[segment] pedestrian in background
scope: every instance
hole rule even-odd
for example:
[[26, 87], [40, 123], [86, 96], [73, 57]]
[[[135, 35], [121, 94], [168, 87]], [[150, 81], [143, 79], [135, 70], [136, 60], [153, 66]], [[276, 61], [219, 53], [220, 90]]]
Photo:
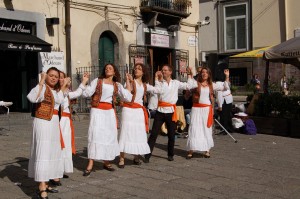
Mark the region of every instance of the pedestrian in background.
[[59, 79], [59, 70], [54, 67], [50, 67], [46, 73], [41, 73], [41, 79], [38, 85], [30, 91], [27, 97], [30, 102], [35, 104], [36, 110], [33, 111], [34, 116], [33, 125], [33, 130], [30, 155], [28, 167], [28, 176], [32, 178], [37, 182], [39, 182], [39, 189], [37, 193], [39, 198], [48, 198], [48, 192], [57, 193], [58, 191], [50, 187], [47, 183], [50, 179], [55, 179], [62, 178], [63, 176], [62, 148], [64, 148], [64, 144], [60, 130], [59, 123], [58, 110], [60, 105], [64, 99], [63, 93], [67, 88], [70, 83], [70, 78], [65, 78], [62, 86], [60, 88]]
[[[94, 160], [103, 160], [104, 164], [103, 168], [109, 171], [113, 171], [115, 170], [110, 163], [115, 157], [120, 155], [120, 151], [118, 142], [117, 137], [118, 133], [117, 128], [117, 122], [116, 109], [115, 111], [117, 96], [118, 96], [124, 101], [130, 101], [132, 96], [129, 90], [124, 89], [120, 83], [120, 76], [119, 72], [116, 67], [112, 64], [106, 64], [99, 78], [94, 79], [91, 83], [83, 92], [83, 97], [92, 97], [91, 101], [90, 122], [88, 133], [88, 155], [89, 161], [86, 169], [83, 175], [85, 176], [89, 176], [93, 168]], [[126, 85], [131, 85], [128, 81]]]
[[119, 141], [120, 151], [121, 151], [120, 155], [119, 168], [124, 168], [125, 162], [125, 153], [134, 155], [133, 163], [136, 165], [140, 165], [139, 155], [144, 155], [150, 153], [150, 149], [147, 140], [147, 132], [149, 132], [149, 122], [147, 109], [144, 106], [146, 99], [146, 93], [156, 94], [160, 92], [159, 88], [148, 85], [149, 77], [148, 71], [144, 64], [139, 63], [134, 65], [133, 72], [133, 79], [130, 80], [132, 91], [131, 90], [132, 96], [131, 102], [124, 102], [123, 104], [120, 136]]

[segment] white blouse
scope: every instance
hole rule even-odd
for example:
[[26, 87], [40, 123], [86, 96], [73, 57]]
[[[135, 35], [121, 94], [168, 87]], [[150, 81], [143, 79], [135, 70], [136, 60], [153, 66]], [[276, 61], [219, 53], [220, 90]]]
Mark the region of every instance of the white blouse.
[[[105, 84], [103, 81], [102, 88], [102, 95], [100, 101], [103, 102], [112, 103], [112, 99], [114, 88], [114, 86], [110, 84]], [[132, 98], [132, 94], [119, 83], [117, 82], [118, 91], [118, 95], [121, 99], [121, 100], [126, 102], [130, 102]], [[99, 78], [97, 78], [93, 80], [90, 85], [88, 85], [82, 94], [85, 97], [90, 97], [95, 93], [97, 85], [98, 79]]]
[[69, 104], [69, 99], [71, 100], [77, 98], [82, 95], [82, 93], [85, 89], [86, 87], [82, 84], [80, 84], [78, 88], [74, 91], [72, 91], [68, 90], [68, 91], [64, 93], [64, 100], [62, 104], [60, 105], [62, 105], [64, 109], [63, 112], [70, 113]]

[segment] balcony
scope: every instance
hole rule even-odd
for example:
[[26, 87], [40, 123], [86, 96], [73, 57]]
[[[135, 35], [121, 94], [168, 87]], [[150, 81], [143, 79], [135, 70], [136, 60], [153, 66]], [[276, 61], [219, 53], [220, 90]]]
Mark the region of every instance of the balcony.
[[154, 13], [158, 13], [159, 15], [163, 15], [170, 16], [178, 18], [186, 18], [190, 15], [189, 11], [189, 7], [191, 7], [191, 0], [140, 0], [140, 12], [143, 14]]

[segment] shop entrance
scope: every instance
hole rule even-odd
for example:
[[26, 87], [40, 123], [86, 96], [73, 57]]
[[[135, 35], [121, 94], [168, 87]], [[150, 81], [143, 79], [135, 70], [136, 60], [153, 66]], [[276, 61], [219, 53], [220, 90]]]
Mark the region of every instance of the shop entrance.
[[37, 84], [38, 70], [38, 62], [37, 64], [38, 56], [38, 52], [6, 51], [0, 51], [1, 68], [0, 89], [0, 101], [14, 102], [12, 106], [10, 106], [10, 111], [21, 112], [30, 112], [30, 104], [27, 99], [27, 95], [31, 89]]

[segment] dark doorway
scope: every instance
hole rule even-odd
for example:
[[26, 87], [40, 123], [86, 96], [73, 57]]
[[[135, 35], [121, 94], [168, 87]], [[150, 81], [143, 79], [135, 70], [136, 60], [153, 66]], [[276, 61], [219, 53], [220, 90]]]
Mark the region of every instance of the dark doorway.
[[13, 102], [13, 104], [10, 108], [11, 111], [24, 112], [28, 112], [30, 109], [30, 104], [27, 99], [27, 95], [31, 89], [33, 87], [37, 84], [38, 68], [38, 52], [5, 51], [0, 51], [1, 68], [0, 89], [0, 100], [2, 101]]
[[153, 69], [155, 73], [159, 68], [160, 71], [162, 67], [165, 63], [166, 64], [172, 65], [172, 49], [160, 48], [153, 48]]
[[233, 85], [238, 86], [245, 86], [247, 83], [247, 68], [230, 68], [230, 80]]
[[113, 63], [115, 64], [114, 56], [115, 52], [114, 41], [111, 35], [112, 33], [106, 31], [102, 34], [101, 35], [99, 41], [99, 62], [100, 72], [104, 66], [109, 63]]

